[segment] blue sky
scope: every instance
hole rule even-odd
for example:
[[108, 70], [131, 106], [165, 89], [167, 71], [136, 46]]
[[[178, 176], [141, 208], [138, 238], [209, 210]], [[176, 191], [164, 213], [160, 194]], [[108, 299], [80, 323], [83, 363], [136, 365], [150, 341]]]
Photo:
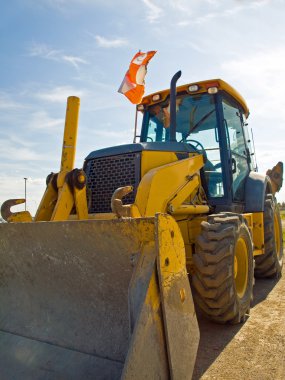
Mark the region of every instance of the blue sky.
[[[182, 70], [180, 84], [213, 78], [222, 78], [235, 87], [245, 98], [250, 109], [249, 126], [253, 129], [259, 170], [263, 172], [272, 167], [280, 160], [285, 160], [284, 139], [285, 113], [284, 100], [285, 78], [285, 2], [281, 0], [120, 0], [9, 0], [1, 3], [0, 25], [0, 203], [8, 198], [24, 196], [24, 177], [28, 177], [27, 185], [28, 195], [27, 207], [33, 214], [44, 190], [46, 175], [59, 170], [66, 102], [67, 95], [75, 95], [81, 98], [80, 122], [79, 127], [76, 166], [81, 167], [84, 159], [90, 151], [103, 147], [132, 142], [135, 107], [117, 91], [133, 55], [138, 51], [157, 50], [157, 54], [150, 63], [146, 80], [146, 92], [152, 92], [168, 87], [171, 76], [178, 70]], [[285, 201], [285, 189], [278, 194], [279, 201]]]

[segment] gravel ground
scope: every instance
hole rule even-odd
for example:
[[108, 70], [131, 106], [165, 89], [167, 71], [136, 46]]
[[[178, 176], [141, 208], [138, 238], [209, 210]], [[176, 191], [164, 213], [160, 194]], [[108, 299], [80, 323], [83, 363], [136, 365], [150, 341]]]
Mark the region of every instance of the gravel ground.
[[271, 279], [257, 279], [254, 288], [254, 299], [251, 311], [250, 316], [244, 324], [235, 326], [214, 324], [199, 316], [199, 321], [201, 338], [196, 365], [193, 377], [194, 380], [200, 379], [239, 380], [247, 379], [262, 380], [272, 379], [277, 380], [285, 380], [285, 268], [283, 268], [283, 276], [279, 281]]

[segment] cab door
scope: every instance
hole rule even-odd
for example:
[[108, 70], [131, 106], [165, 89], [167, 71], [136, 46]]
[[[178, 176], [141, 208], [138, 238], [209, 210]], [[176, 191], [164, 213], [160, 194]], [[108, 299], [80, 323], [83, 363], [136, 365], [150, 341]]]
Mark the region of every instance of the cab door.
[[230, 175], [231, 179], [231, 189], [233, 202], [243, 202], [245, 198], [245, 182], [250, 170], [250, 158], [249, 151], [246, 144], [245, 136], [243, 126], [242, 112], [236, 103], [225, 97], [222, 100], [223, 114], [228, 143], [229, 155], [229, 159], [231, 163], [231, 171]]

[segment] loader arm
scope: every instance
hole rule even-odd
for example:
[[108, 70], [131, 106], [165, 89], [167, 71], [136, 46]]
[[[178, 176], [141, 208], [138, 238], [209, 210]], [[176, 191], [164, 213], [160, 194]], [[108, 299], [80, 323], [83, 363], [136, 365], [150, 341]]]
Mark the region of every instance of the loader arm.
[[139, 210], [143, 216], [149, 216], [153, 215], [157, 212], [170, 212], [174, 213], [191, 194], [197, 192], [200, 186], [200, 170], [204, 164], [202, 155], [198, 155], [172, 163], [150, 170], [142, 179], [139, 185], [136, 197], [135, 203]]
[[[130, 192], [132, 191], [132, 186], [127, 186], [117, 190], [112, 197], [112, 208], [118, 217], [127, 217], [154, 216], [157, 212], [164, 213], [189, 215], [190, 214], [202, 214], [210, 212], [208, 204], [202, 204], [203, 200], [198, 196], [201, 188], [200, 170], [204, 165], [203, 155], [196, 155], [191, 157], [168, 164], [160, 166], [149, 171], [143, 176], [138, 187], [134, 204], [128, 205], [123, 205], [121, 199]], [[200, 200], [194, 202], [195, 195]], [[189, 198], [189, 203], [183, 203]]]

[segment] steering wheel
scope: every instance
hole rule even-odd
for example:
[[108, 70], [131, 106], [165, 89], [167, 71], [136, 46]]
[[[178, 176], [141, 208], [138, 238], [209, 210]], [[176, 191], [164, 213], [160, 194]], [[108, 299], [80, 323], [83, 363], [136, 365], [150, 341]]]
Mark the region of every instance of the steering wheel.
[[204, 152], [205, 150], [205, 149], [201, 143], [199, 141], [190, 139], [186, 139], [185, 141], [181, 140], [181, 142], [183, 142], [190, 143], [196, 150], [200, 150]]
[[185, 140], [183, 139], [178, 142], [181, 142], [188, 143], [192, 146], [193, 146], [196, 151], [201, 151], [206, 155], [205, 149], [201, 143], [199, 141], [191, 139], [187, 139]]
[[199, 153], [203, 155], [205, 164], [206, 165], [208, 166], [208, 170], [213, 170], [215, 171], [216, 169], [212, 163], [208, 160], [206, 151], [204, 147], [199, 141], [191, 139], [182, 140], [180, 142], [188, 143]]

